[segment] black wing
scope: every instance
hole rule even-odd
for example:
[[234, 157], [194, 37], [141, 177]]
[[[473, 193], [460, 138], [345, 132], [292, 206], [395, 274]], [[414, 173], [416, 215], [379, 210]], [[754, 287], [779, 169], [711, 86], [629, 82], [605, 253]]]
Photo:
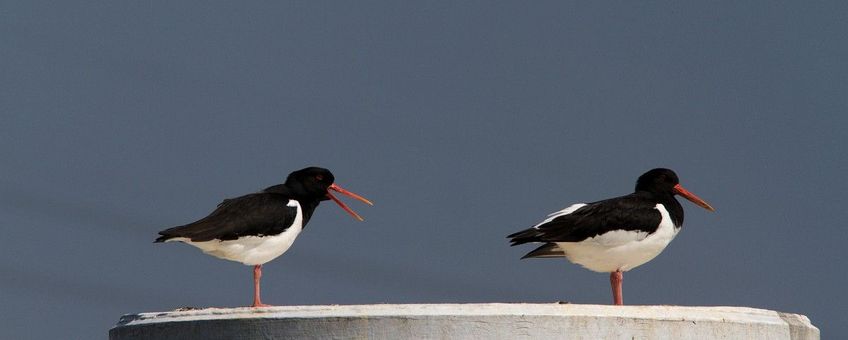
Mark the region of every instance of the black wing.
[[159, 232], [161, 236], [154, 242], [162, 242], [172, 238], [184, 237], [197, 242], [215, 240], [234, 240], [241, 236], [252, 235], [275, 235], [283, 232], [294, 222], [297, 212], [297, 207], [287, 206], [289, 198], [283, 195], [270, 193], [257, 193], [224, 200], [211, 214], [193, 223], [164, 230]]
[[[634, 230], [645, 231], [649, 233], [656, 231], [658, 227], [662, 217], [659, 211], [655, 209], [656, 203], [652, 200], [635, 193], [628, 195], [588, 204], [566, 215], [560, 216], [544, 224], [509, 235], [511, 245], [515, 245], [533, 242], [578, 242], [614, 230]], [[550, 246], [546, 244], [533, 252], [538, 252], [541, 257], [549, 256]]]

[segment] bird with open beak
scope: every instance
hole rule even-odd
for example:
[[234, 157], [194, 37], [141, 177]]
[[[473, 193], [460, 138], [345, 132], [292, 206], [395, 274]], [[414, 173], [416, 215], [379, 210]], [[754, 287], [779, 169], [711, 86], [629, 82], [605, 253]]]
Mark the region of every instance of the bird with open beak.
[[310, 167], [290, 173], [284, 184], [274, 185], [259, 192], [224, 200], [207, 216], [194, 222], [160, 231], [156, 242], [178, 241], [197, 247], [207, 254], [220, 258], [253, 266], [254, 282], [254, 298], [252, 307], [269, 306], [261, 302], [260, 293], [260, 281], [262, 274], [262, 265], [285, 253], [309, 221], [314, 211], [321, 201], [332, 200], [348, 213], [358, 220], [363, 221], [362, 217], [331, 193], [336, 192], [373, 206], [370, 201], [337, 185], [333, 174], [327, 169], [316, 167]]

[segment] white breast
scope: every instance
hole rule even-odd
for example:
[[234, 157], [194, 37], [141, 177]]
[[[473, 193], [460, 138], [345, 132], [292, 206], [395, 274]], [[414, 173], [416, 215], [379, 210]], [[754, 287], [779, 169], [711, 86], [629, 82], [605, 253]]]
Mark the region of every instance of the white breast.
[[569, 260], [586, 268], [598, 272], [613, 272], [618, 270], [625, 271], [632, 269], [649, 261], [661, 253], [679, 231], [679, 228], [675, 228], [668, 212], [662, 204], [658, 204], [654, 207], [661, 213], [661, 220], [658, 228], [652, 235], [645, 232], [618, 230], [599, 235], [579, 242], [557, 242], [558, 246], [562, 249]]
[[299, 204], [296, 200], [289, 200], [287, 206], [297, 208], [297, 213], [294, 221], [290, 227], [283, 232], [277, 235], [261, 236], [245, 236], [235, 240], [228, 240], [224, 241], [216, 240], [198, 242], [194, 242], [186, 238], [175, 238], [168, 241], [180, 241], [194, 246], [201, 249], [205, 253], [220, 258], [240, 262], [247, 265], [257, 265], [266, 263], [281, 255], [289, 249], [298, 235], [302, 230], [303, 213]]

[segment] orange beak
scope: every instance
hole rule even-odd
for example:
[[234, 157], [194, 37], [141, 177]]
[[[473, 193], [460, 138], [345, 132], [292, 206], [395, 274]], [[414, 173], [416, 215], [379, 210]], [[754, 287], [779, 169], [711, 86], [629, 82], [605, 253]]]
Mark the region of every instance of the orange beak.
[[675, 192], [688, 200], [701, 207], [710, 211], [715, 211], [715, 209], [706, 202], [694, 194], [685, 189], [679, 184], [674, 186]]
[[365, 203], [373, 206], [372, 202], [359, 195], [342, 188], [334, 183], [329, 186], [328, 189], [327, 196], [352, 216], [360, 221], [364, 221], [364, 219], [345, 204], [333, 195], [331, 194], [329, 190], [332, 190], [344, 195], [355, 199]]

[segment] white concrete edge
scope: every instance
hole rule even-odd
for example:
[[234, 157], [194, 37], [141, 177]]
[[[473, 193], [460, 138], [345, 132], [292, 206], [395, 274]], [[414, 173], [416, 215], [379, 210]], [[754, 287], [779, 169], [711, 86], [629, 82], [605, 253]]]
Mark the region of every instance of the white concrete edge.
[[714, 307], [664, 306], [623, 306], [568, 304], [494, 303], [482, 304], [395, 304], [286, 306], [257, 308], [242, 307], [236, 308], [209, 308], [193, 310], [131, 314], [124, 315], [114, 328], [155, 323], [231, 319], [270, 318], [291, 318], [408, 317], [433, 316], [498, 316], [513, 315], [536, 316], [597, 316], [658, 320], [703, 321], [770, 324], [816, 328], [806, 316], [802, 315], [755, 308], [718, 306]]

